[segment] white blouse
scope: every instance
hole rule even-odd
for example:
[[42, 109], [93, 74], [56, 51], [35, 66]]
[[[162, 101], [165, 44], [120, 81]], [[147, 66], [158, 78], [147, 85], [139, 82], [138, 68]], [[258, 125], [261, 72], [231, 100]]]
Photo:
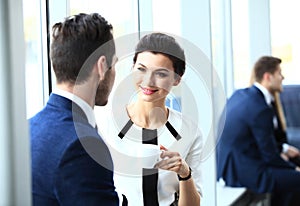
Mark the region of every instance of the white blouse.
[[[143, 166], [147, 158], [142, 150], [147, 150], [147, 144], [142, 144], [142, 134], [143, 128], [131, 123], [126, 111], [116, 119], [106, 120], [106, 124], [103, 126], [103, 120], [99, 120], [99, 115], [96, 115], [97, 124], [99, 129], [99, 133], [106, 143], [111, 153], [114, 165], [114, 182], [120, 198], [123, 193], [127, 197], [129, 206], [139, 206], [143, 205]], [[202, 134], [196, 125], [189, 119], [176, 111], [169, 109], [168, 123], [169, 130], [165, 124], [157, 130], [157, 143], [158, 147], [161, 145], [171, 151], [179, 152], [181, 156], [185, 160], [192, 170], [192, 176], [198, 192], [202, 195], [201, 184], [202, 186], [201, 172]], [[179, 181], [176, 172], [158, 169], [158, 181], [157, 186], [159, 206], [169, 206], [175, 199], [174, 193], [179, 191]], [[126, 134], [119, 135], [120, 132]], [[122, 199], [120, 199], [120, 204], [122, 203]]]

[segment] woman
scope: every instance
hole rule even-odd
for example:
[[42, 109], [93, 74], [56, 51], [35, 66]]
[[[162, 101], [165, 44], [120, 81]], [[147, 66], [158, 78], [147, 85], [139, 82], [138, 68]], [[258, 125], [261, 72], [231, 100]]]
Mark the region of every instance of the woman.
[[[202, 147], [202, 138], [200, 132], [194, 124], [180, 113], [173, 110], [165, 106], [166, 98], [173, 86], [177, 86], [180, 82], [181, 78], [185, 71], [185, 59], [184, 52], [174, 38], [165, 34], [159, 33], [153, 33], [143, 37], [139, 42], [136, 47], [135, 55], [133, 59], [133, 74], [136, 91], [136, 100], [130, 103], [123, 112], [118, 112], [118, 121], [123, 121], [120, 128], [114, 124], [114, 129], [110, 128], [105, 136], [106, 141], [110, 146], [110, 150], [113, 158], [115, 169], [114, 179], [116, 188], [119, 193], [125, 195], [128, 200], [128, 205], [133, 206], [149, 205], [153, 206], [158, 205], [175, 205], [177, 201], [179, 206], [200, 206], [201, 182], [200, 159]], [[161, 149], [160, 157], [160, 161], [156, 162], [153, 168], [143, 165], [147, 158], [142, 153], [149, 151], [149, 147], [157, 147]]]

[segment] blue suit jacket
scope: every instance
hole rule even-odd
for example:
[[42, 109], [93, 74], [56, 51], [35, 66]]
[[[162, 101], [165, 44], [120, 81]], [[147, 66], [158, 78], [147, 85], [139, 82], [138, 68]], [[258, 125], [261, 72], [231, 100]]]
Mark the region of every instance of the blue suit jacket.
[[273, 116], [273, 111], [266, 103], [262, 92], [254, 86], [236, 91], [227, 102], [226, 109], [224, 113], [226, 118], [224, 128], [219, 129], [220, 138], [217, 144], [217, 178], [223, 178], [227, 185], [235, 187], [245, 187], [259, 193], [271, 192], [274, 188], [274, 179], [272, 175], [272, 169], [277, 168], [295, 168], [292, 164], [286, 162], [280, 157], [280, 153], [277, 147], [274, 135]]
[[95, 129], [88, 123], [87, 118], [81, 109], [75, 103], [63, 97], [51, 93], [51, 95], [48, 102], [44, 109], [32, 118], [30, 120], [31, 144], [32, 166], [32, 183], [33, 205], [42, 206], [68, 205], [72, 206], [81, 205], [86, 205], [90, 206], [97, 205], [120, 205], [113, 181], [113, 165], [109, 150]]

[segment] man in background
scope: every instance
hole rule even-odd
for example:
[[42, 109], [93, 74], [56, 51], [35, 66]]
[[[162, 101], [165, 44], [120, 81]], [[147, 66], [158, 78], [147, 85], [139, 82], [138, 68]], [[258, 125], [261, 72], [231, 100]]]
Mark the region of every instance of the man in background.
[[[286, 121], [280, 98], [280, 94], [282, 91], [282, 87], [280, 90], [276, 91], [272, 94], [272, 100], [271, 105], [275, 115], [273, 116], [274, 134], [275, 139], [279, 150], [281, 152], [281, 156], [284, 160], [292, 162], [298, 166], [300, 166], [300, 153], [299, 149], [289, 144], [288, 145], [288, 140], [286, 130]], [[260, 84], [258, 83], [254, 83], [256, 82], [255, 71], [255, 67], [252, 71], [252, 74], [250, 80], [250, 85], [253, 86], [253, 84]], [[278, 60], [279, 63], [282, 60]], [[268, 66], [267, 64], [264, 66]]]
[[223, 131], [219, 131], [221, 136], [217, 146], [217, 179], [222, 178], [228, 186], [237, 187], [245, 187], [250, 190], [257, 193], [272, 193], [271, 205], [291, 205], [290, 199], [293, 195], [300, 192], [300, 173], [299, 167], [290, 162], [284, 160], [281, 156], [281, 152], [278, 148], [275, 136], [275, 132], [276, 114], [272, 104], [275, 93], [282, 91], [282, 83], [283, 77], [280, 66], [281, 60], [275, 57], [269, 56], [264, 56], [257, 61], [254, 67], [254, 73], [255, 81], [254, 85], [249, 88], [238, 90], [229, 98], [226, 107], [226, 117]]
[[112, 26], [99, 14], [88, 14], [80, 14], [66, 18], [64, 22], [56, 23], [53, 27], [53, 38], [51, 48], [51, 59], [57, 82], [56, 89], [52, 92], [44, 109], [30, 119], [32, 166], [32, 183], [33, 205], [41, 206], [68, 205], [85, 205], [89, 206], [98, 205], [120, 205], [113, 181], [113, 165], [109, 150], [97, 132], [93, 110], [94, 105], [106, 105], [115, 77], [114, 65], [116, 61], [115, 54], [115, 45], [112, 33]]

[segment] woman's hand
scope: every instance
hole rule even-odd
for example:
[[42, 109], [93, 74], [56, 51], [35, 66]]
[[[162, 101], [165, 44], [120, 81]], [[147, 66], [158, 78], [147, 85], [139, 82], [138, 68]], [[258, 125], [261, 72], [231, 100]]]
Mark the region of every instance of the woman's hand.
[[[174, 152], [168, 151], [165, 147], [161, 146], [160, 145], [160, 149], [164, 152], [159, 156], [163, 159], [155, 165], [155, 168], [158, 168], [175, 172], [182, 178], [188, 177], [190, 173], [190, 169], [188, 165], [178, 152]], [[194, 206], [199, 206], [200, 204], [200, 195], [196, 188], [192, 177], [185, 181], [179, 181], [179, 194], [178, 206], [187, 206], [185, 205]]]
[[188, 176], [189, 174], [189, 167], [185, 161], [180, 155], [178, 152], [172, 152], [165, 149], [164, 149], [161, 155], [159, 156], [163, 159], [155, 165], [155, 168], [159, 168], [162, 169], [176, 172], [179, 176], [183, 178]]

